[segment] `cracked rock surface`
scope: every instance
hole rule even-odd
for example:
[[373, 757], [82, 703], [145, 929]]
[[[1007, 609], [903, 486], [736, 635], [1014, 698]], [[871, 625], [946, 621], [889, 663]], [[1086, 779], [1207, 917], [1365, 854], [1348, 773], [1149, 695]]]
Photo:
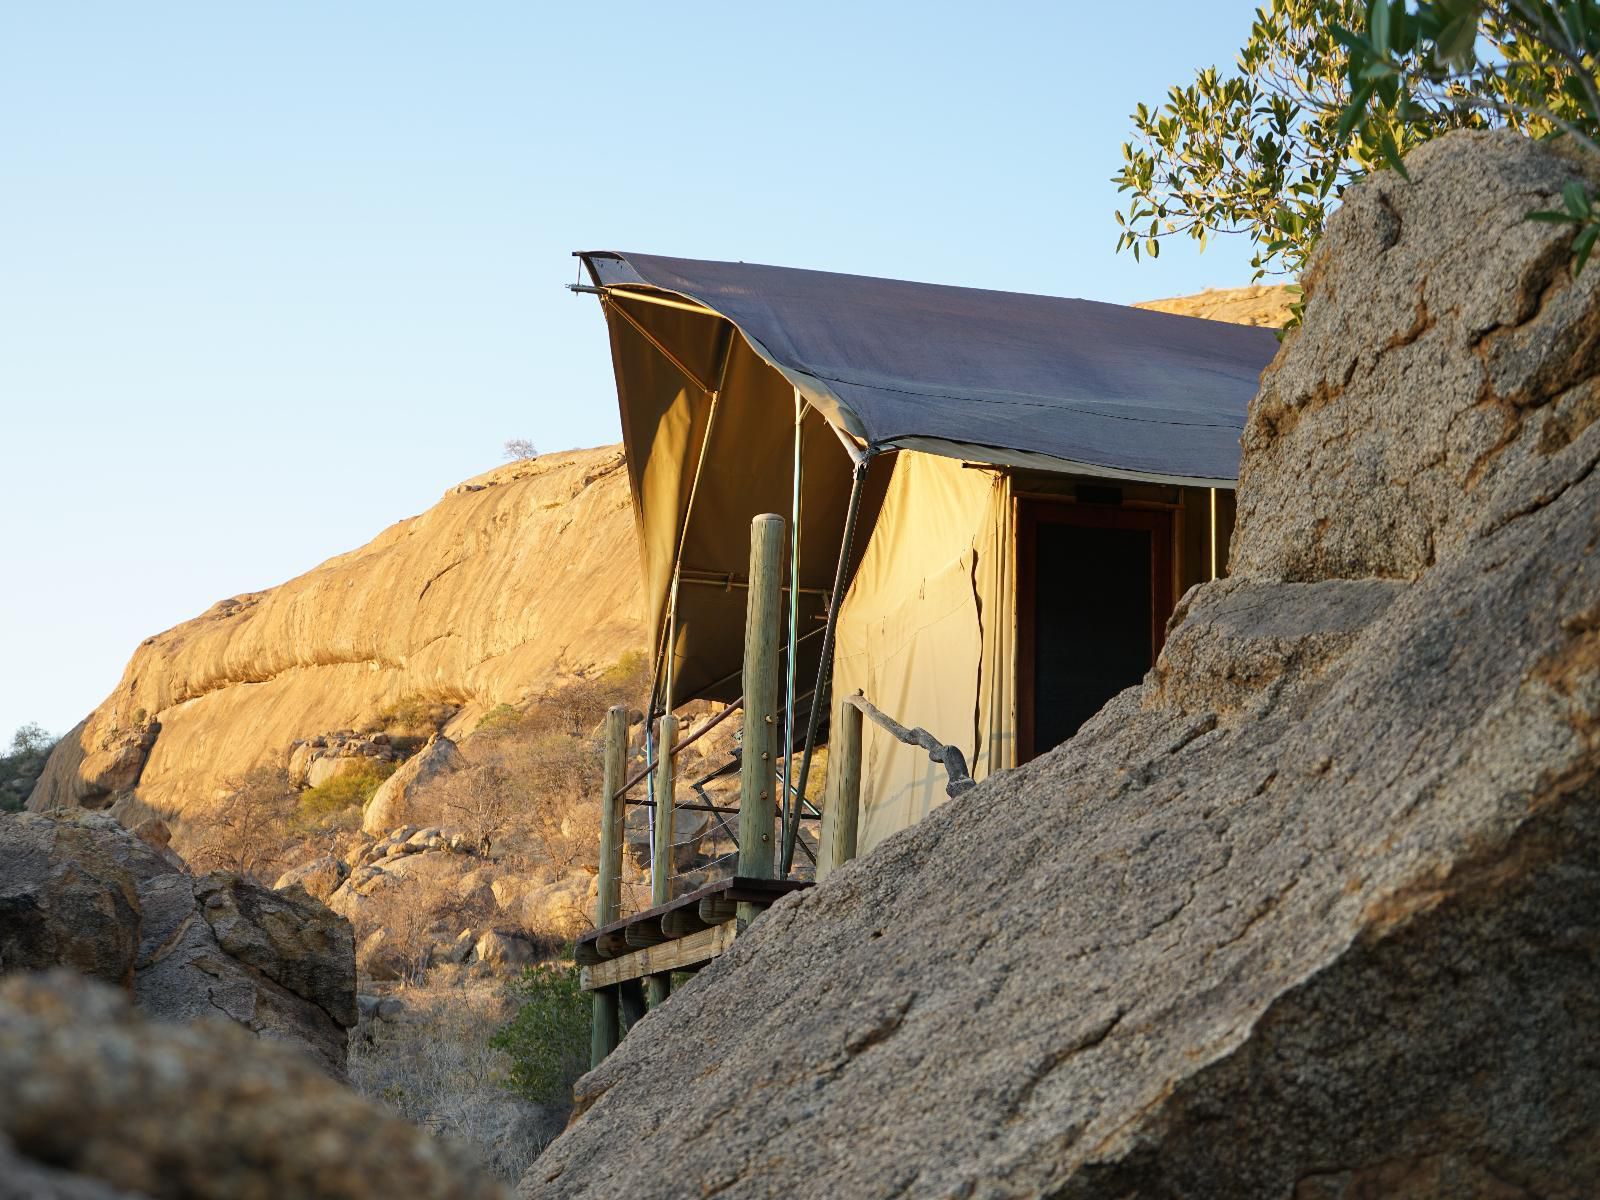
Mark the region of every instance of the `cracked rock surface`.
[[354, 946], [350, 924], [297, 887], [278, 893], [225, 871], [194, 877], [177, 856], [136, 836], [106, 814], [0, 814], [0, 971], [39, 970], [62, 965], [127, 989], [146, 1015], [180, 1022], [220, 1013], [260, 1037], [295, 1044], [335, 1078], [345, 1075], [349, 1029], [356, 1024]]
[[1053, 753], [985, 783], [762, 917], [731, 951], [645, 1019], [578, 1089], [579, 1117], [522, 1180], [525, 1197], [1284, 1197], [1583, 1197], [1600, 1172], [1600, 498], [1600, 270], [1570, 276], [1567, 229], [1525, 221], [1527, 210], [1552, 207], [1574, 165], [1544, 146], [1507, 135], [1454, 134], [1412, 154], [1410, 185], [1386, 173], [1354, 191], [1330, 225], [1309, 281], [1304, 323], [1265, 374], [1246, 432], [1231, 576], [1185, 596], [1157, 667]]

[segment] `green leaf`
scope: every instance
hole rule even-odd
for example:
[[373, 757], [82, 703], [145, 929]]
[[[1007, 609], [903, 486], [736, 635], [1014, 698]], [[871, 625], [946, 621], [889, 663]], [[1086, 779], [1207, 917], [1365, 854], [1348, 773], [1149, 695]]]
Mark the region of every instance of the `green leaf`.
[[1483, 5], [1479, 0], [1436, 0], [1432, 7], [1436, 16], [1444, 18], [1444, 22], [1433, 36], [1434, 52], [1437, 59], [1455, 71], [1464, 72], [1470, 69], [1476, 60], [1476, 43]]
[[1583, 184], [1576, 180], [1569, 180], [1563, 185], [1562, 194], [1565, 208], [1573, 216], [1579, 218], [1586, 218], [1589, 212], [1589, 199]]
[[1589, 225], [1578, 234], [1573, 243], [1572, 249], [1574, 254], [1573, 271], [1574, 276], [1580, 275], [1599, 236], [1600, 238], [1600, 225]]
[[1406, 181], [1410, 183], [1410, 176], [1403, 163], [1400, 150], [1396, 142], [1393, 131], [1389, 126], [1385, 124], [1379, 134], [1379, 143], [1382, 154], [1392, 168]]
[[1329, 31], [1338, 43], [1353, 54], [1361, 53], [1369, 55], [1373, 53], [1373, 48], [1367, 40], [1335, 23], [1329, 25]]

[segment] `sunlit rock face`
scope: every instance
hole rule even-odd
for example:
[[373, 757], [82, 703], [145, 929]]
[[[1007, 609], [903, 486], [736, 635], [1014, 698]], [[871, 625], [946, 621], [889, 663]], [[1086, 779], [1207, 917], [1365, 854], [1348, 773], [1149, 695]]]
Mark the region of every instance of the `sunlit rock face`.
[[1354, 191], [1331, 223], [1307, 283], [1304, 322], [1266, 372], [1247, 427], [1231, 576], [1184, 597], [1157, 667], [1053, 753], [985, 783], [761, 918], [731, 951], [641, 1022], [577, 1091], [582, 1114], [522, 1180], [526, 1197], [1120, 1197], [1587, 1196], [1600, 1167], [1600, 625], [1600, 269], [1571, 276], [1568, 229], [1526, 221], [1528, 210], [1553, 207], [1574, 165], [1545, 146], [1506, 135], [1454, 134], [1412, 154], [1409, 184], [1386, 171]]
[[441, 705], [456, 716], [450, 728], [470, 730], [483, 712], [499, 703], [517, 704], [576, 670], [608, 666], [645, 644], [634, 521], [620, 447], [553, 454], [500, 468], [454, 489], [425, 513], [392, 526], [369, 543], [278, 587], [222, 601], [205, 614], [141, 643], [114, 693], [57, 747], [29, 801], [30, 808], [89, 807], [128, 817], [151, 809], [172, 820], [179, 848], [189, 844], [187, 825], [250, 769], [265, 764], [290, 766], [298, 748], [313, 772], [320, 762], [302, 745], [339, 731], [362, 730], [398, 703]]
[[1299, 297], [1287, 284], [1258, 284], [1240, 288], [1210, 289], [1192, 295], [1136, 303], [1135, 307], [1201, 318], [1262, 327], [1282, 328], [1291, 318], [1291, 307]]

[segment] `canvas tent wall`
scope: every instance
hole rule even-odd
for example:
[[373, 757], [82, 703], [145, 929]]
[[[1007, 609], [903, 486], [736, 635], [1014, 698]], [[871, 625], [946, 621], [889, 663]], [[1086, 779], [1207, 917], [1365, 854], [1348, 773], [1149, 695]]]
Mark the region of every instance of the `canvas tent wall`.
[[[841, 613], [834, 665], [834, 688], [843, 696], [859, 690], [908, 725], [920, 726], [961, 749], [976, 778], [1010, 767], [1054, 741], [1036, 742], [1028, 726], [1030, 637], [1018, 625], [1030, 619], [1017, 591], [1030, 588], [1029, 513], [1071, 506], [1087, 493], [1109, 513], [1142, 515], [1171, 531], [1164, 595], [1174, 597], [1222, 569], [1233, 515], [1231, 491], [1123, 481], [1108, 489], [1094, 478], [1070, 472], [1019, 471], [902, 450], [894, 456], [891, 481]], [[944, 772], [923, 753], [870, 726], [864, 731], [859, 844], [863, 851], [920, 819], [946, 799]], [[1106, 564], [1092, 560], [1066, 563], [1074, 583], [1090, 589], [1106, 586]], [[1105, 631], [1082, 627], [1073, 636], [1095, 640]], [[1151, 609], [1164, 625], [1167, 607]]]
[[[808, 688], [816, 673], [852, 488], [860, 488], [861, 516], [845, 575], [851, 586], [837, 616], [836, 690], [860, 688], [895, 717], [961, 744], [979, 774], [1010, 764], [1016, 752], [1013, 531], [1020, 478], [1048, 492], [1054, 479], [1100, 480], [1131, 488], [1167, 489], [1180, 512], [1210, 488], [1232, 488], [1246, 404], [1277, 342], [1269, 331], [1104, 304], [772, 267], [592, 251], [581, 256], [606, 311], [662, 684], [670, 677], [672, 701], [737, 697], [749, 520], [764, 510], [799, 517], [797, 674]], [[867, 844], [916, 818], [936, 800], [929, 763], [867, 735]]]

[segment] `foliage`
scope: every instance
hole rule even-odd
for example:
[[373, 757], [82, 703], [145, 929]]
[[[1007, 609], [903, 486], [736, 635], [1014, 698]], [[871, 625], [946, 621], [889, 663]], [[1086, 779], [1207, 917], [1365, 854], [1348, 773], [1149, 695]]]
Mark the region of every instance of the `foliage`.
[[438, 730], [456, 711], [454, 706], [418, 693], [410, 693], [392, 702], [377, 714], [377, 724], [381, 729], [431, 733]]
[[342, 815], [360, 809], [397, 768], [396, 764], [363, 760], [351, 769], [341, 773], [319, 786], [307, 789], [300, 794], [296, 807], [298, 817], [305, 827], [316, 828], [335, 822]]
[[1404, 150], [1454, 127], [1486, 125], [1486, 117], [1476, 110], [1442, 106], [1400, 116], [1395, 105], [1376, 98], [1359, 129], [1340, 122], [1350, 98], [1349, 51], [1335, 31], [1362, 18], [1363, 0], [1273, 0], [1258, 11], [1233, 76], [1206, 67], [1188, 87], [1173, 86], [1163, 106], [1139, 105], [1132, 115], [1136, 138], [1122, 147], [1124, 165], [1112, 181], [1131, 196], [1126, 213], [1118, 212], [1118, 249], [1156, 256], [1163, 238], [1192, 237], [1203, 248], [1216, 233], [1244, 233], [1253, 242], [1255, 279], [1269, 272], [1300, 272], [1327, 218], [1348, 186], [1387, 159], [1395, 145]]
[[21, 810], [57, 741], [38, 724], [31, 722], [19, 727], [13, 734], [10, 752], [0, 756], [0, 811], [12, 812]]
[[474, 733], [500, 734], [513, 731], [524, 721], [522, 712], [510, 704], [500, 702], [483, 715], [474, 728]]
[[12, 735], [10, 756], [35, 756], [48, 753], [55, 740], [36, 722], [30, 722], [18, 727]]
[[490, 1043], [510, 1056], [509, 1089], [526, 1099], [541, 1104], [565, 1104], [572, 1085], [588, 1066], [591, 1004], [580, 988], [577, 969], [569, 963], [545, 963], [528, 967], [510, 989], [519, 1006], [515, 1016], [494, 1037]]
[[511, 461], [529, 461], [537, 458], [539, 453], [533, 442], [524, 438], [514, 438], [506, 441], [503, 447], [504, 456]]
[[[1348, 51], [1347, 80], [1350, 96], [1339, 127], [1360, 133], [1375, 123], [1374, 113], [1392, 112], [1408, 127], [1444, 110], [1460, 112], [1537, 137], [1563, 139], [1589, 154], [1600, 156], [1600, 84], [1595, 76], [1600, 50], [1600, 0], [1371, 0], [1357, 33], [1341, 26], [1332, 31]], [[1574, 273], [1581, 271], [1600, 234], [1600, 207], [1583, 184], [1573, 181], [1566, 188], [1561, 209], [1529, 213], [1532, 219], [1574, 225]], [[1399, 148], [1387, 147], [1386, 159], [1404, 175]]]
[[[1271, 0], [1257, 14], [1232, 76], [1207, 67], [1186, 87], [1173, 87], [1163, 106], [1140, 105], [1132, 115], [1135, 137], [1122, 147], [1124, 164], [1112, 181], [1130, 195], [1127, 212], [1118, 212], [1118, 249], [1155, 257], [1166, 237], [1191, 237], [1203, 245], [1216, 233], [1241, 233], [1251, 238], [1256, 279], [1269, 271], [1297, 273], [1304, 267], [1328, 216], [1350, 184], [1385, 164], [1404, 173], [1403, 156], [1413, 147], [1450, 130], [1507, 128], [1535, 137], [1558, 137], [1600, 155], [1600, 89], [1595, 70], [1600, 51], [1600, 0]], [[1580, 270], [1600, 235], [1600, 206], [1582, 187], [1559, 208], [1532, 217], [1574, 225], [1574, 267]]]

